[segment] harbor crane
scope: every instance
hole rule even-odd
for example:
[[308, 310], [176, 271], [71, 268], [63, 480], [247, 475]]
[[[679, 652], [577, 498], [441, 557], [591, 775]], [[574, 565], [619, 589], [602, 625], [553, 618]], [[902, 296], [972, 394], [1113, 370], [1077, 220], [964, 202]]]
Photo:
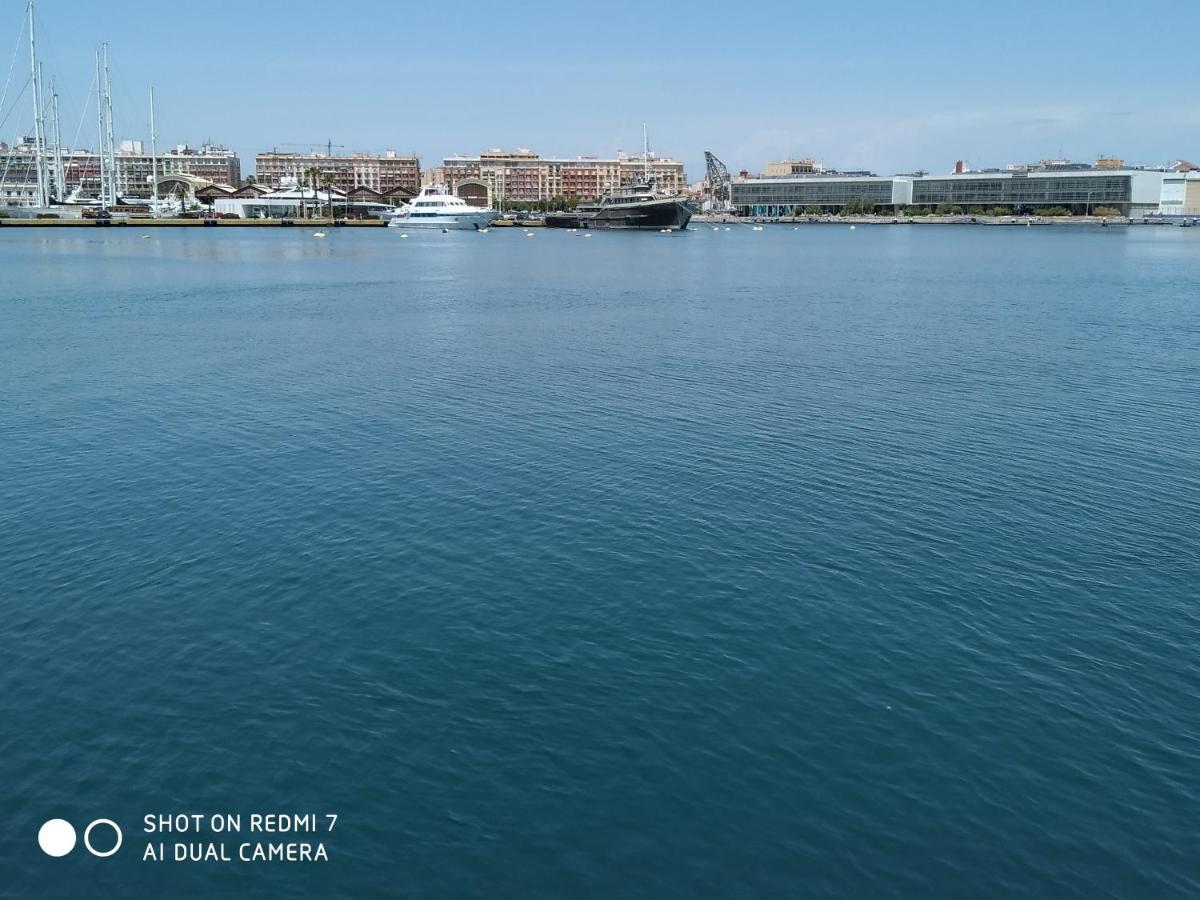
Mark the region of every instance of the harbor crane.
[[724, 163], [711, 152], [706, 150], [705, 154], [706, 168], [706, 192], [711, 200], [714, 209], [728, 209], [731, 201], [731, 178], [728, 170]]

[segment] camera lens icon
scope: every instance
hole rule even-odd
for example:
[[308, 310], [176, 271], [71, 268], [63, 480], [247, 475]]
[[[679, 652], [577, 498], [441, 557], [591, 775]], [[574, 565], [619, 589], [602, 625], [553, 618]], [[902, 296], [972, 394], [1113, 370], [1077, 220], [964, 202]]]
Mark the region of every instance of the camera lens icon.
[[[119, 850], [123, 840], [122, 831], [114, 821], [102, 818], [92, 821], [84, 831], [84, 844], [87, 850], [94, 855], [102, 858], [111, 856]], [[104, 851], [98, 850], [93, 846], [90, 839], [93, 829], [98, 825], [108, 825], [115, 834], [115, 841], [110, 849]]]
[[[114, 855], [121, 847], [123, 840], [123, 834], [117, 823], [110, 819], [102, 818], [91, 821], [84, 831], [83, 842], [88, 852], [97, 857], [104, 858]], [[52, 857], [61, 857], [70, 853], [75, 847], [77, 840], [76, 830], [71, 823], [63, 819], [50, 819], [42, 825], [38, 833], [38, 843], [43, 852]], [[99, 849], [92, 843], [92, 835], [97, 826], [105, 826], [113, 832], [115, 839], [111, 847], [107, 849]]]

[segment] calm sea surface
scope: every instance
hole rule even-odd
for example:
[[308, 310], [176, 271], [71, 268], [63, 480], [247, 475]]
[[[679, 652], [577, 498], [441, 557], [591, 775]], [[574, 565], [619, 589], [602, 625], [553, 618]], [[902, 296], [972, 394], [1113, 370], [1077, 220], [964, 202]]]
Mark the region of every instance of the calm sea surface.
[[[0, 230], [0, 895], [19, 897], [477, 897], [1196, 898], [1200, 888], [1200, 229], [892, 227], [701, 228], [682, 234], [457, 233], [335, 232], [318, 241], [306, 230]], [[145, 813], [338, 813], [323, 863], [237, 863], [237, 843], [289, 836], [221, 836], [235, 862], [143, 862], [146, 843], [215, 838], [141, 833]], [[112, 857], [42, 855], [36, 832], [51, 817], [120, 822], [125, 845]]]

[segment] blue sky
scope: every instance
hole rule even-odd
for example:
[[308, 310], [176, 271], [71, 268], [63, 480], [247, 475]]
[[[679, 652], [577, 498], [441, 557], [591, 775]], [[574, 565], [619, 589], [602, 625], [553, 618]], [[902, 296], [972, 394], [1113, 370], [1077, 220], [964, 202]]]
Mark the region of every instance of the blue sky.
[[[684, 160], [693, 181], [703, 174], [703, 151], [710, 148], [733, 169], [759, 170], [770, 159], [805, 155], [842, 169], [948, 171], [959, 157], [978, 167], [1059, 155], [1088, 160], [1103, 152], [1146, 164], [1200, 156], [1200, 59], [1190, 55], [1192, 16], [1142, 13], [1134, 3], [977, 4], [624, 2], [409, 2], [405, 0], [239, 0], [157, 0], [38, 0], [39, 41], [47, 73], [56, 75], [63, 99], [63, 138], [95, 144], [94, 109], [81, 107], [92, 80], [92, 49], [103, 39], [110, 43], [118, 137], [148, 138], [148, 84], [155, 83], [160, 146], [209, 139], [237, 148], [249, 173], [256, 151], [333, 141], [350, 149], [416, 151], [427, 168], [448, 154], [526, 145], [546, 155], [608, 154], [641, 149], [641, 122], [649, 123], [652, 149]], [[7, 74], [21, 26], [24, 0], [0, 0], [0, 78]], [[0, 131], [2, 141], [31, 128], [32, 112], [19, 106]], [[9, 102], [24, 81], [28, 47], [19, 46]]]

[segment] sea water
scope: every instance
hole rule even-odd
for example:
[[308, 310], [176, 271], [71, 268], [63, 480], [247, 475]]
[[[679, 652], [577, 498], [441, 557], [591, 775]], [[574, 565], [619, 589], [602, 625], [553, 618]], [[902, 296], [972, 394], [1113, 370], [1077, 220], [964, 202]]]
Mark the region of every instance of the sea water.
[[[1189, 897], [1200, 893], [1200, 230], [1166, 228], [800, 227], [636, 234], [398, 233], [394, 230], [164, 229], [99, 229], [0, 229], [0, 783], [4, 787], [0, 890], [13, 896], [791, 897]], [[314, 815], [314, 834], [147, 833], [144, 816], [180, 816]], [[119, 823], [124, 845], [111, 856], [42, 854], [37, 828], [51, 818]], [[241, 863], [240, 845], [323, 844], [328, 860]], [[222, 843], [229, 861], [174, 862], [172, 843]]]

